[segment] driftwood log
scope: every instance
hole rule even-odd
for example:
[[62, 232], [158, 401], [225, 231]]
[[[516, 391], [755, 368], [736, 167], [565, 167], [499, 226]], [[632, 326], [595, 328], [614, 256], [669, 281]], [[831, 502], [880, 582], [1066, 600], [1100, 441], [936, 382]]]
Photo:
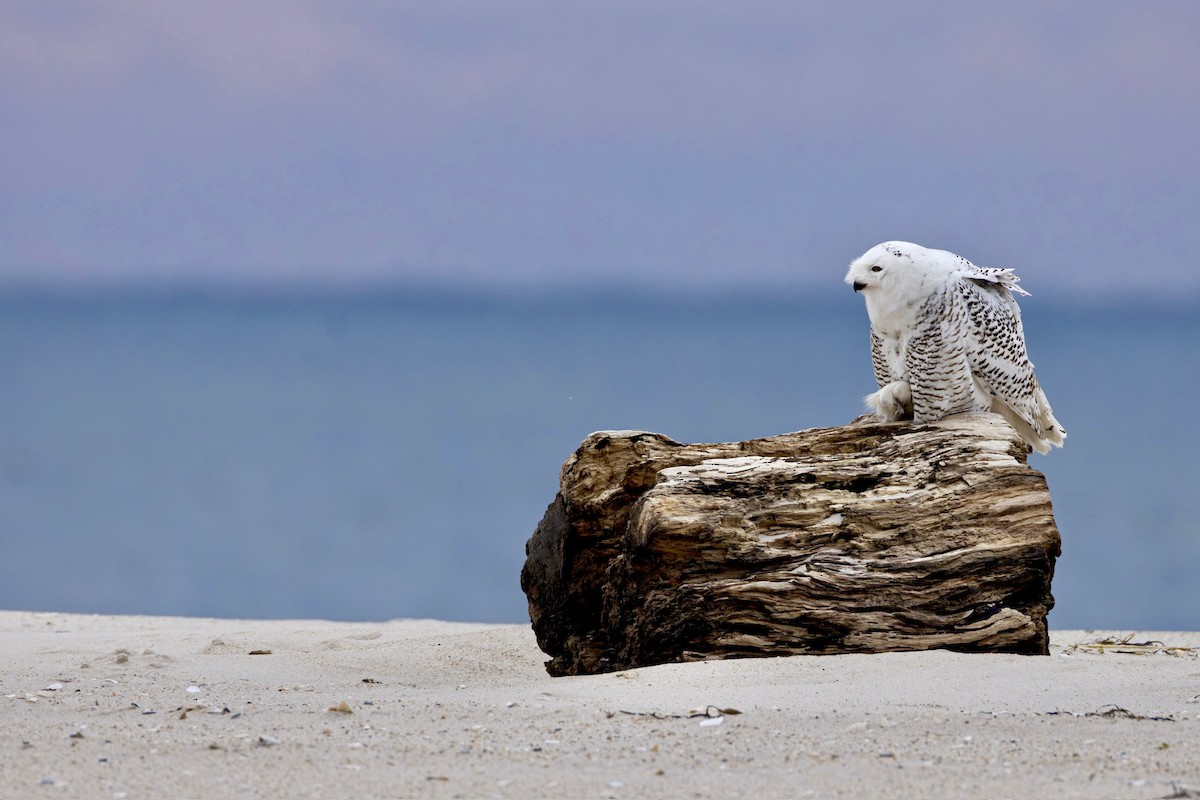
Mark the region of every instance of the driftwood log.
[[1046, 617], [1052, 606], [1051, 581], [1060, 542], [1044, 477], [1026, 464], [1027, 446], [998, 415], [963, 414], [930, 424], [860, 422], [736, 443], [687, 445], [655, 433], [625, 431], [592, 433], [562, 467], [560, 490], [527, 545], [521, 580], [539, 645], [551, 658], [546, 667], [552, 675], [588, 674], [676, 661], [739, 657], [931, 649], [1046, 654], [1048, 645]]

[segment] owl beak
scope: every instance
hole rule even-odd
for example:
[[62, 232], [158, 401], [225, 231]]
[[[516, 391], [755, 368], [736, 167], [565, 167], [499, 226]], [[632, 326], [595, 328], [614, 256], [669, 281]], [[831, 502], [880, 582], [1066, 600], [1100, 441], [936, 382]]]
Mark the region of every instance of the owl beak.
[[867, 284], [863, 283], [864, 282], [855, 281], [852, 285], [855, 292], [858, 292], [866, 288]]

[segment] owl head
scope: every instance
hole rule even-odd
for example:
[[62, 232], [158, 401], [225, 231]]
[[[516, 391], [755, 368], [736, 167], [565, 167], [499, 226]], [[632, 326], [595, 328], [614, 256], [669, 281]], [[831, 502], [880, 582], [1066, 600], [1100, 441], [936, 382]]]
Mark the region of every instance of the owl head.
[[900, 241], [888, 241], [873, 247], [851, 264], [844, 281], [865, 296], [869, 308], [897, 305], [908, 305], [926, 298], [950, 277], [971, 266], [969, 262], [947, 251], [926, 248], [916, 244]]
[[890, 241], [874, 246], [851, 264], [844, 280], [857, 292], [864, 291], [869, 292], [894, 290], [911, 282], [914, 277], [919, 277], [933, 260], [929, 257], [935, 252], [916, 244], [898, 241]]

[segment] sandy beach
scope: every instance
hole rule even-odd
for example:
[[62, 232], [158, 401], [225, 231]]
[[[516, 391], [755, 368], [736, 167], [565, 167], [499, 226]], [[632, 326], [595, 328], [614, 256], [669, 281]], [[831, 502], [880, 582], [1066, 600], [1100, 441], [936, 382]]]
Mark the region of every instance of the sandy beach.
[[659, 797], [1136, 798], [1200, 797], [1200, 664], [1200, 633], [1056, 631], [1049, 658], [940, 652], [779, 658], [669, 665], [601, 676], [550, 678], [529, 627], [418, 621], [375, 623], [234, 620], [0, 612], [0, 796], [7, 798], [391, 798]]

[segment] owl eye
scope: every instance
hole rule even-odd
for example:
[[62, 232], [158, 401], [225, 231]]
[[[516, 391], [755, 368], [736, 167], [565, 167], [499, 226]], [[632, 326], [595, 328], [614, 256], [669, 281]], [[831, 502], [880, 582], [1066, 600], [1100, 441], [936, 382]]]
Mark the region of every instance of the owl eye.
[[882, 267], [878, 265], [875, 265], [870, 268], [870, 271], [874, 272], [878, 272], [882, 271]]

